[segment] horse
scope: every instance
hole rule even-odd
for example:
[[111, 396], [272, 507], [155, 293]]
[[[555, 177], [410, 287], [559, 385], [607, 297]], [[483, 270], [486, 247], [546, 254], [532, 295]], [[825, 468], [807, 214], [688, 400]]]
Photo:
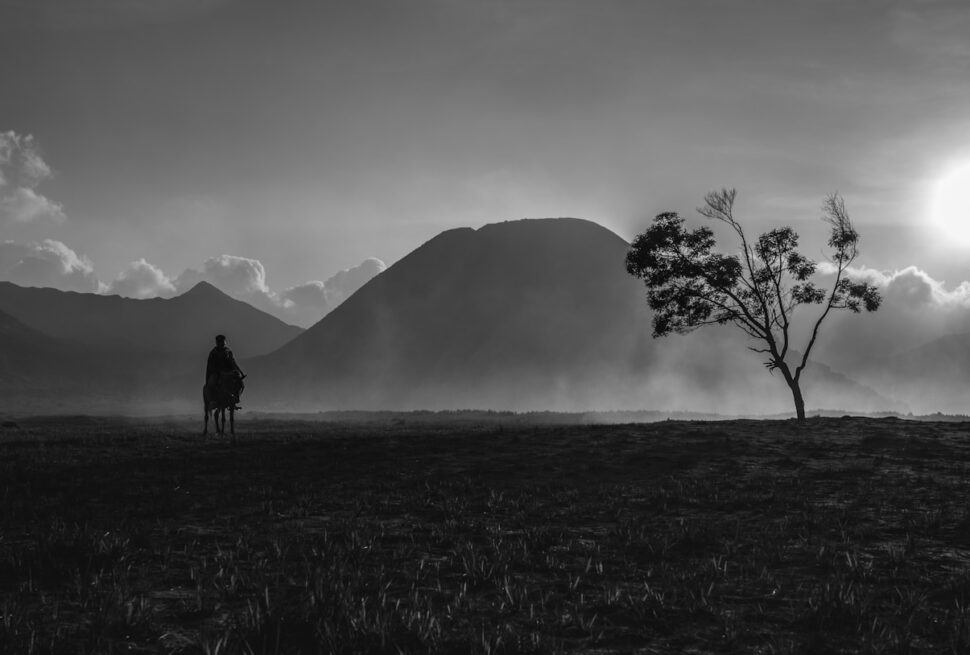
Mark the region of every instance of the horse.
[[229, 410], [229, 423], [231, 436], [235, 439], [234, 424], [234, 413], [243, 385], [242, 381], [245, 376], [237, 371], [221, 372], [210, 391], [208, 385], [203, 385], [204, 427], [202, 436], [206, 436], [208, 432], [208, 426], [210, 413], [212, 414], [217, 435], [225, 435], [226, 415], [226, 410]]

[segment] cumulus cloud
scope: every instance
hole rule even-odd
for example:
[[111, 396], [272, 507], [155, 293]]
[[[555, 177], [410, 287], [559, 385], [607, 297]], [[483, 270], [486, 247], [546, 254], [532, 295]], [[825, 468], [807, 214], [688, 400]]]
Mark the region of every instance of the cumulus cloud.
[[205, 260], [201, 269], [190, 268], [174, 278], [144, 258], [131, 262], [107, 285], [98, 281], [91, 261], [78, 254], [62, 242], [48, 239], [41, 242], [0, 241], [0, 279], [23, 286], [48, 287], [71, 291], [112, 294], [137, 299], [174, 296], [186, 292], [200, 282], [208, 282], [228, 295], [273, 315], [288, 323], [308, 327], [318, 321], [386, 267], [380, 259], [370, 258], [355, 267], [339, 271], [325, 281], [311, 281], [287, 289], [280, 293], [269, 288], [265, 266], [257, 259], [225, 254]]
[[124, 270], [120, 272], [108, 287], [106, 293], [141, 299], [155, 297], [164, 297], [173, 295], [176, 291], [175, 285], [161, 269], [153, 265], [142, 258], [129, 264]]
[[184, 293], [200, 282], [206, 281], [230, 296], [264, 311], [280, 317], [281, 303], [276, 293], [270, 290], [267, 284], [265, 267], [260, 260], [233, 255], [225, 254], [205, 260], [202, 270], [187, 269], [172, 282], [178, 294]]
[[287, 289], [278, 294], [269, 287], [265, 268], [261, 260], [225, 254], [205, 260], [201, 269], [187, 269], [172, 282], [177, 293], [183, 293], [202, 281], [206, 281], [230, 296], [248, 303], [287, 322], [307, 327], [319, 320], [386, 267], [381, 260], [374, 258], [367, 259], [358, 266], [340, 271], [325, 281], [311, 281]]
[[312, 281], [286, 289], [280, 295], [284, 309], [292, 320], [300, 325], [307, 326], [311, 325], [338, 306], [376, 275], [386, 269], [384, 262], [376, 258], [369, 258], [356, 267], [342, 270], [332, 276], [325, 281]]
[[83, 292], [103, 292], [106, 287], [95, 277], [92, 264], [86, 257], [80, 256], [62, 242], [48, 239], [41, 242], [20, 243], [11, 241], [0, 242], [0, 278], [22, 286], [39, 287], [51, 287], [63, 290]]
[[[970, 282], [964, 281], [952, 289], [947, 289], [944, 282], [936, 280], [923, 270], [911, 265], [902, 269], [891, 271], [885, 271], [864, 267], [851, 267], [846, 271], [850, 278], [867, 281], [879, 287], [883, 293], [885, 304], [906, 309], [922, 309], [935, 307], [953, 309], [970, 308]], [[834, 274], [835, 266], [827, 261], [819, 264], [819, 272], [828, 275]]]
[[207, 281], [228, 294], [236, 296], [255, 295], [272, 295], [267, 285], [265, 268], [260, 260], [224, 254], [206, 260], [201, 271], [194, 269], [187, 269], [175, 281], [176, 288], [181, 292], [186, 291], [201, 281]]
[[12, 131], [0, 132], [0, 221], [9, 221], [25, 223], [46, 217], [58, 222], [63, 221], [65, 217], [62, 205], [45, 197], [36, 191], [37, 186], [52, 176], [52, 170], [42, 158], [32, 135], [20, 135]]
[[305, 326], [312, 325], [332, 309], [326, 298], [325, 283], [321, 281], [311, 281], [289, 288], [280, 294], [282, 305], [290, 321], [298, 325]]
[[[879, 288], [884, 299], [878, 312], [857, 314], [837, 312], [831, 316], [819, 342], [818, 358], [848, 373], [852, 373], [851, 364], [882, 359], [893, 354], [906, 351], [949, 334], [970, 332], [970, 282], [964, 281], [954, 286], [935, 279], [925, 271], [914, 265], [895, 270], [881, 270], [861, 266], [848, 268], [849, 278], [868, 281]], [[827, 262], [819, 265], [819, 272], [830, 277], [835, 268]], [[805, 313], [809, 315], [813, 312], [806, 307]]]
[[337, 306], [354, 293], [371, 279], [386, 269], [384, 262], [376, 258], [368, 258], [358, 266], [340, 271], [326, 280], [324, 284], [324, 291], [327, 301], [332, 308]]

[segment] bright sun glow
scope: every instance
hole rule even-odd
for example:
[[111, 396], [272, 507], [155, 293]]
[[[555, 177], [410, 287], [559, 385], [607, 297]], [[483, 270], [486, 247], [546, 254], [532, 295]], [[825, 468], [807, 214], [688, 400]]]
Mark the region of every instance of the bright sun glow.
[[931, 216], [934, 224], [940, 228], [944, 237], [965, 244], [970, 244], [970, 164], [965, 164], [949, 172], [949, 173], [939, 180], [934, 190], [931, 202]]

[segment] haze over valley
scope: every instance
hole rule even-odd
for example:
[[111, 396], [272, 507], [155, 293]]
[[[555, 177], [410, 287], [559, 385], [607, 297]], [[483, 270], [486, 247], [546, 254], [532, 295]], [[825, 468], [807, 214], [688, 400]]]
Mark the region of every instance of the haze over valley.
[[[204, 357], [215, 334], [226, 333], [249, 379], [244, 401], [247, 409], [280, 411], [458, 409], [581, 411], [649, 410], [762, 415], [790, 412], [789, 392], [749, 349], [750, 341], [727, 325], [654, 340], [642, 284], [627, 274], [622, 263], [630, 244], [604, 227], [582, 219], [560, 218], [511, 221], [442, 232], [366, 283], [345, 302], [307, 330], [287, 324], [202, 282], [172, 299], [133, 299], [0, 283], [4, 338], [0, 348], [5, 410], [134, 412], [189, 411], [198, 403]], [[967, 334], [928, 334], [917, 349], [884, 344], [873, 350], [865, 322], [849, 320], [834, 322], [805, 376], [808, 408], [854, 412], [960, 412], [967, 368], [951, 355], [970, 339]], [[841, 354], [855, 349], [855, 359]]]

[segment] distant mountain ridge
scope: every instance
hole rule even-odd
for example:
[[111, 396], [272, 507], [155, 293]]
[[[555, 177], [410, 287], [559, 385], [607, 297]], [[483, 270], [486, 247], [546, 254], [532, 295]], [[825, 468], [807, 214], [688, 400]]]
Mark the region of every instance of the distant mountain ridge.
[[302, 332], [301, 328], [289, 325], [262, 311], [228, 296], [207, 282], [200, 282], [184, 294], [171, 298], [133, 299], [116, 296], [72, 292], [46, 288], [23, 287], [7, 282], [0, 282], [0, 309], [25, 324], [51, 337], [106, 348], [164, 353], [189, 353], [210, 347], [215, 333], [226, 332], [240, 357], [253, 356], [273, 351]]
[[72, 408], [76, 411], [126, 411], [165, 399], [196, 401], [204, 374], [206, 356], [217, 333], [225, 333], [239, 357], [269, 352], [302, 332], [302, 328], [286, 325], [274, 317], [230, 297], [204, 281], [176, 298], [142, 300], [28, 287], [0, 281], [0, 388], [6, 392], [0, 398], [0, 408], [33, 408], [45, 412], [57, 408]]
[[[623, 263], [629, 244], [600, 225], [578, 218], [522, 220], [444, 231], [377, 276], [326, 317], [280, 349], [246, 364], [251, 375], [250, 400], [258, 405], [326, 409], [455, 409], [462, 408], [584, 410], [672, 408], [699, 411], [782, 411], [792, 403], [785, 384], [767, 374], [734, 329], [708, 329], [686, 336], [652, 340], [649, 310], [641, 283], [627, 274]], [[819, 365], [809, 371], [806, 391], [809, 407], [859, 407], [861, 412], [898, 408], [894, 402]]]

